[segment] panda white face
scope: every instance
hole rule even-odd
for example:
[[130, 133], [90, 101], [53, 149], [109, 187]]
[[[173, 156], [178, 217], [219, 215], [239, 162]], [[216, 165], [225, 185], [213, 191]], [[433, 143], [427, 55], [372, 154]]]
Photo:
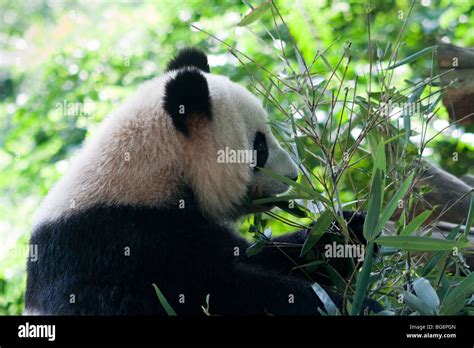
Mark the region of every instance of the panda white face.
[[[247, 185], [247, 200], [252, 201], [259, 198], [263, 198], [272, 197], [288, 191], [289, 186], [281, 181], [273, 178], [259, 169], [264, 168], [274, 172], [279, 175], [295, 180], [298, 176], [297, 168], [286, 151], [284, 151], [272, 133], [267, 122], [267, 116], [260, 102], [251, 94], [240, 86], [230, 83], [228, 90], [239, 95], [239, 97], [231, 99], [235, 106], [227, 108], [236, 112], [232, 117], [240, 123], [246, 126], [245, 131], [247, 135], [246, 143], [242, 144], [242, 148], [252, 151], [255, 156], [253, 163], [245, 169], [250, 170], [250, 178]], [[271, 208], [271, 206], [257, 206], [250, 205], [249, 211], [253, 212]], [[230, 133], [228, 137], [234, 137]]]
[[[249, 198], [256, 199], [263, 197], [271, 197], [285, 192], [289, 189], [288, 185], [279, 180], [274, 179], [270, 176], [262, 172], [259, 168], [264, 168], [274, 172], [279, 175], [295, 180], [298, 176], [297, 168], [287, 152], [283, 150], [268, 126], [266, 113], [261, 104], [256, 97], [240, 86], [229, 81], [220, 81], [220, 83], [229, 84], [225, 89], [239, 97], [235, 98], [230, 98], [230, 102], [235, 104], [226, 108], [233, 111], [232, 118], [246, 127], [245, 131], [248, 136], [246, 142], [242, 144], [242, 148], [252, 151], [255, 157], [250, 166], [251, 177], [248, 186], [249, 194]], [[234, 136], [232, 133], [227, 136], [232, 139]], [[225, 121], [229, 122], [228, 116]]]
[[231, 81], [226, 77], [210, 73], [206, 55], [199, 50], [189, 49], [180, 52], [169, 64], [165, 74], [143, 84], [136, 94], [106, 118], [88, 140], [72, 162], [68, 171], [43, 201], [36, 217], [36, 224], [68, 215], [98, 205], [114, 205], [153, 206], [166, 208], [179, 206], [188, 199], [186, 192], [191, 191], [201, 212], [217, 221], [222, 220], [228, 221], [256, 209], [250, 202], [257, 198], [275, 196], [288, 190], [288, 185], [271, 178], [257, 168], [266, 168], [291, 179], [297, 179], [297, 169], [287, 153], [281, 148], [268, 126], [266, 113], [258, 99], [243, 87]]

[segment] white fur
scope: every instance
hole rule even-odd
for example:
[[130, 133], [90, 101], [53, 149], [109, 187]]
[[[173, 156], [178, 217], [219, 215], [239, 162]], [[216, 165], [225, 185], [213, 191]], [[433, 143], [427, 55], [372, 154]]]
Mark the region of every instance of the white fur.
[[34, 316], [47, 315], [47, 314], [39, 310], [37, 310], [33, 308], [25, 308], [22, 314], [24, 316]]
[[219, 75], [205, 74], [210, 90], [213, 117], [210, 122], [204, 118], [193, 123], [190, 137], [185, 137], [174, 128], [170, 117], [162, 108], [165, 82], [177, 72], [170, 72], [144, 84], [133, 97], [105, 119], [99, 128], [85, 144], [62, 179], [50, 192], [41, 205], [35, 220], [36, 224], [55, 219], [98, 204], [121, 204], [159, 206], [179, 203], [180, 198], [180, 184], [191, 185], [202, 211], [215, 219], [229, 216], [242, 201], [249, 189], [259, 186], [264, 195], [273, 195], [287, 191], [287, 186], [260, 173], [256, 174], [247, 163], [217, 163], [217, 151], [226, 148], [252, 150], [255, 133], [259, 131], [265, 134], [269, 150], [269, 156], [266, 167], [288, 177], [294, 177], [297, 171], [288, 154], [280, 147], [266, 123], [266, 114], [257, 98], [242, 87]]

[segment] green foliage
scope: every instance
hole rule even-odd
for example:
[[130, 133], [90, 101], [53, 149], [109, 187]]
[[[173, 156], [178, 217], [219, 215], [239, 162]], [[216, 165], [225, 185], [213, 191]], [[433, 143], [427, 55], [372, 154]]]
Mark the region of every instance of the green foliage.
[[309, 252], [316, 244], [318, 241], [330, 226], [333, 222], [333, 215], [331, 211], [327, 208], [315, 222], [312, 227], [308, 236], [308, 237], [302, 247], [301, 256], [303, 256]]
[[[345, 27], [343, 35], [355, 42], [328, 41], [324, 34], [318, 38], [323, 45], [318, 51], [314, 47], [314, 35], [303, 36], [304, 30], [291, 14], [286, 19], [278, 3], [272, 7], [273, 24], [263, 18], [254, 23], [253, 34], [261, 25], [275, 45], [264, 46], [282, 61], [271, 69], [246, 52], [233, 51], [245, 66], [258, 66], [261, 72], [251, 74], [255, 90], [265, 98], [275, 120], [272, 126], [304, 173], [297, 184], [268, 172], [264, 172], [293, 186], [292, 193], [278, 200], [281, 208], [285, 198], [290, 205], [298, 195], [298, 203], [307, 210], [306, 216], [315, 221], [301, 250], [308, 260], [304, 268], [331, 266], [320, 261], [311, 250], [335, 218], [349, 244], [347, 225], [338, 214], [345, 207], [368, 212], [363, 229], [367, 242], [363, 264], [348, 281], [336, 276], [333, 269], [330, 273], [335, 287], [347, 295], [345, 313], [359, 316], [364, 298], [368, 296], [380, 301], [387, 307], [386, 314], [447, 314], [447, 310], [440, 310], [440, 299], [450, 292], [448, 283], [460, 284], [469, 278], [470, 271], [462, 259], [471, 244], [454, 229], [444, 240], [431, 237], [433, 225], [420, 228], [428, 218], [438, 219], [431, 210], [414, 215], [416, 202], [425, 192], [419, 183], [426, 149], [435, 149], [438, 141], [450, 137], [438, 123], [448, 117], [440, 102], [443, 91], [434, 61], [434, 45], [426, 47], [432, 40], [412, 41], [414, 34], [407, 29], [417, 26], [409, 16], [419, 17], [419, 7], [414, 2], [408, 7], [388, 7], [388, 11], [397, 8], [401, 17], [396, 35], [379, 36], [386, 29], [375, 26], [379, 17], [384, 18], [379, 9], [386, 4], [376, 3], [375, 8], [365, 8], [360, 17], [368, 26]], [[472, 294], [470, 286], [465, 284], [456, 298], [456, 304], [447, 304], [456, 312], [468, 312], [473, 305], [465, 299]], [[306, 223], [297, 218], [302, 214], [288, 215], [270, 213], [272, 217], [297, 227]], [[387, 221], [398, 218], [396, 235], [384, 234]], [[312, 13], [298, 10], [300, 22], [310, 22], [316, 27], [318, 21], [311, 19]], [[473, 165], [467, 154], [463, 166], [455, 168], [457, 173]], [[405, 52], [404, 44], [418, 42], [418, 49]], [[351, 16], [360, 5], [356, 2], [350, 2]], [[381, 248], [381, 255], [375, 255], [375, 245]], [[360, 35], [349, 36], [356, 29]], [[356, 50], [365, 49], [365, 56]], [[465, 144], [472, 151], [471, 144]], [[437, 154], [431, 158], [440, 159]]]
[[245, 16], [237, 25], [240, 26], [246, 26], [258, 20], [263, 14], [271, 9], [271, 2], [265, 2], [263, 3], [257, 7], [251, 10], [250, 13]]
[[471, 296], [474, 292], [474, 273], [472, 273], [460, 282], [455, 288], [450, 290], [442, 304], [441, 309], [441, 314], [450, 314], [452, 315], [457, 314], [462, 311], [466, 297]]
[[[279, 200], [285, 204], [290, 200], [293, 208], [254, 218], [252, 224], [258, 237], [251, 253], [266, 245], [267, 236], [259, 231], [270, 227], [274, 235], [303, 228], [313, 221], [327, 222], [332, 214], [346, 233], [348, 229], [337, 213], [341, 208], [367, 210], [374, 192], [381, 198], [376, 204], [385, 214], [369, 209], [371, 225], [367, 232], [374, 239], [400, 197], [404, 204], [402, 230], [403, 238], [416, 237], [427, 212], [414, 219], [405, 212], [416, 193], [404, 186], [413, 171], [412, 164], [427, 155], [456, 175], [472, 172], [474, 147], [464, 140], [461, 127], [438, 136], [420, 153], [420, 143], [413, 139], [433, 136], [441, 129], [424, 120], [435, 111], [438, 124], [446, 124], [447, 114], [443, 107], [437, 110], [440, 90], [428, 47], [436, 45], [436, 39], [445, 37], [462, 46], [474, 46], [474, 33], [471, 29], [474, 13], [469, 2], [434, 1], [430, 6], [415, 5], [412, 11], [404, 1], [374, 1], [368, 17], [365, 1], [278, 0], [275, 5], [265, 1], [252, 1], [251, 8], [239, 1], [197, 1], [178, 2], [170, 0], [140, 3], [20, 1], [0, 0], [2, 38], [0, 77], [0, 219], [0, 314], [18, 314], [22, 312], [28, 239], [34, 214], [39, 203], [68, 166], [68, 160], [104, 117], [144, 81], [159, 74], [179, 47], [196, 45], [208, 52], [213, 70], [247, 86], [262, 99], [270, 114], [270, 125], [303, 171], [299, 183], [290, 183], [295, 191]], [[457, 257], [439, 250], [423, 265], [421, 257], [401, 251], [403, 258], [389, 247], [384, 262], [372, 262], [372, 248], [367, 247], [363, 273], [347, 285], [331, 271], [341, 291], [348, 285], [350, 296], [356, 279], [361, 293], [389, 303], [389, 312], [408, 313], [407, 307], [396, 300], [406, 282], [406, 260], [414, 261], [410, 273], [421, 273], [438, 294], [449, 284], [441, 301], [441, 314], [464, 310], [467, 285], [455, 292], [468, 278], [458, 276], [462, 269]], [[381, 116], [387, 98], [400, 103], [420, 101], [422, 114], [416, 116], [395, 110], [390, 120]], [[374, 166], [371, 154], [377, 154], [379, 169], [375, 184]], [[442, 272], [449, 264], [457, 269], [454, 275]], [[242, 223], [241, 230], [247, 233], [250, 223], [250, 218]], [[464, 243], [457, 234], [449, 239], [454, 243]], [[460, 155], [457, 162], [451, 158], [455, 150]], [[316, 265], [308, 251], [308, 265]], [[397, 39], [406, 21], [403, 39]], [[414, 287], [416, 296], [427, 301]], [[357, 313], [353, 306], [348, 312]], [[312, 235], [320, 236], [320, 229]]]
[[411, 63], [417, 60], [425, 55], [429, 53], [432, 53], [434, 49], [438, 46], [432, 46], [422, 49], [422, 50], [411, 55], [405, 58], [398, 61], [397, 63], [393, 64], [386, 68], [386, 70], [391, 70], [406, 64]]

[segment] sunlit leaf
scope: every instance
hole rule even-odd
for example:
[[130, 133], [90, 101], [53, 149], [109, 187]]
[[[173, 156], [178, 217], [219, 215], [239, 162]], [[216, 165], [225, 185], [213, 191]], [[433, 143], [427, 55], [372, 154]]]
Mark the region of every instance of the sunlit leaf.
[[390, 66], [386, 68], [386, 70], [390, 70], [406, 64], [410, 63], [431, 52], [438, 46], [434, 45], [426, 48], [405, 58]]
[[273, 2], [269, 1], [263, 3], [259, 6], [250, 11], [247, 15], [243, 17], [241, 21], [236, 25], [238, 26], [246, 26], [256, 21], [257, 20], [271, 8], [272, 3]]

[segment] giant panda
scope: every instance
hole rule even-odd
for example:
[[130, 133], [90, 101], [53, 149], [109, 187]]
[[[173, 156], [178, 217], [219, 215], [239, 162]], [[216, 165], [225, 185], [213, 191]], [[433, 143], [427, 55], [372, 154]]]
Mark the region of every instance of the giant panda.
[[[221, 315], [318, 315], [325, 308], [311, 287], [312, 279], [290, 274], [294, 265], [274, 249], [262, 252], [256, 257], [247, 257], [245, 252], [250, 243], [235, 232], [234, 224], [239, 217], [268, 208], [256, 207], [251, 203], [255, 198], [275, 196], [289, 190], [287, 185], [264, 174], [259, 168], [267, 168], [292, 180], [297, 180], [298, 172], [290, 157], [280, 146], [267, 125], [266, 112], [257, 98], [244, 88], [223, 76], [211, 74], [206, 54], [197, 49], [189, 48], [180, 51], [168, 64], [165, 74], [144, 83], [134, 96], [106, 118], [80, 151], [68, 171], [42, 202], [35, 220], [30, 245], [36, 245], [38, 252], [38, 261], [28, 260], [25, 314], [38, 315], [163, 315], [167, 314], [152, 284], [156, 285], [177, 315], [204, 315], [203, 307], [208, 299], [207, 313]], [[234, 163], [217, 160], [219, 150], [227, 149], [256, 151], [256, 163]], [[303, 242], [306, 234], [299, 233], [281, 237], [277, 241]], [[333, 301], [340, 305], [343, 297], [330, 291]]]

